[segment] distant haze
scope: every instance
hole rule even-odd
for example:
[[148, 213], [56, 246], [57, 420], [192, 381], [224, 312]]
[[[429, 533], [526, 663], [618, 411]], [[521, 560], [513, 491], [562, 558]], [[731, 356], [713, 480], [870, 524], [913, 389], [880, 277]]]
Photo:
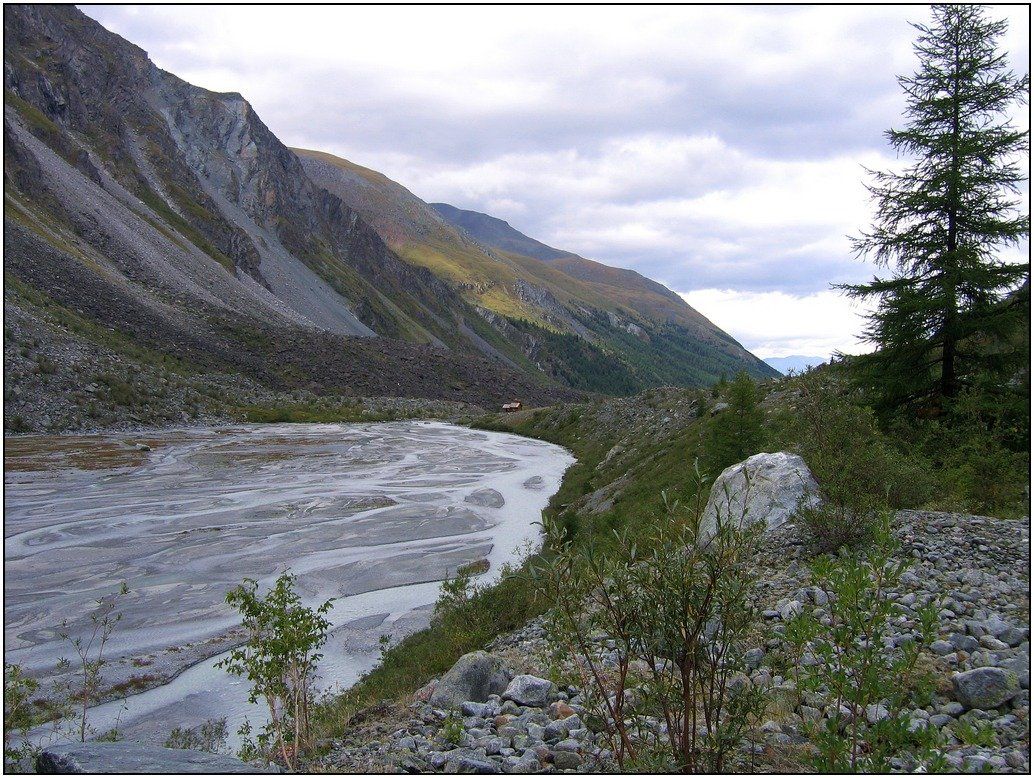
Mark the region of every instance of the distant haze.
[[[666, 284], [761, 357], [864, 351], [857, 314], [828, 284], [866, 280], [875, 269], [851, 257], [847, 237], [868, 226], [871, 214], [862, 169], [900, 166], [888, 149], [882, 132], [901, 123], [903, 100], [894, 76], [915, 70], [910, 21], [926, 22], [930, 11], [922, 6], [815, 7], [791, 6], [544, 8], [486, 7], [85, 6], [82, 10], [148, 51], [157, 64], [207, 89], [244, 93], [270, 128], [288, 145], [326, 150], [389, 175], [423, 199], [489, 213], [550, 246], [637, 271]], [[1013, 70], [1028, 71], [1029, 7], [991, 7], [989, 15], [1011, 21], [1004, 44]], [[1016, 123], [1027, 127], [1026, 110], [1019, 110]], [[1011, 255], [1027, 256], [1027, 243]], [[1022, 209], [1030, 210], [1026, 185]]]
[[824, 363], [829, 360], [822, 357], [795, 355], [784, 357], [775, 357], [766, 359], [765, 362], [785, 375], [791, 370], [797, 373], [803, 372], [809, 368], [817, 366]]

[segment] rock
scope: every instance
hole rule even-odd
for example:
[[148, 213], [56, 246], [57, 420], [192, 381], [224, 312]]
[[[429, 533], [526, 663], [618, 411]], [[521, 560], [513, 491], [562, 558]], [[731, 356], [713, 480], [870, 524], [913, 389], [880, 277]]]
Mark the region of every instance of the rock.
[[807, 722], [816, 722], [821, 720], [822, 715], [821, 711], [817, 708], [805, 705], [802, 705], [800, 709], [800, 714], [802, 719]]
[[506, 689], [511, 676], [500, 658], [480, 650], [463, 655], [438, 683], [429, 700], [430, 704], [436, 707], [452, 709], [460, 709], [464, 702], [485, 702], [490, 695], [499, 693]]
[[577, 712], [566, 702], [561, 700], [551, 704], [549, 707], [549, 714], [552, 719], [565, 719], [575, 714]]
[[450, 758], [447, 764], [452, 768], [454, 772], [462, 774], [495, 774], [501, 772], [500, 767], [493, 761], [486, 758], [481, 758], [477, 755], [468, 754], [464, 754], [455, 759]]
[[780, 617], [785, 621], [789, 621], [802, 613], [804, 608], [803, 603], [796, 600], [791, 600], [780, 609]]
[[241, 773], [276, 772], [271, 768], [265, 768], [244, 762], [234, 757], [186, 749], [172, 749], [122, 741], [124, 742], [93, 742], [56, 745], [45, 748], [37, 759], [37, 770], [42, 773], [60, 774], [163, 773]]
[[1016, 656], [998, 662], [998, 666], [1006, 670], [1010, 670], [1016, 674], [1021, 689], [1030, 689], [1030, 661], [1028, 656]]
[[935, 640], [930, 645], [930, 650], [939, 656], [944, 656], [955, 651], [955, 647], [950, 642], [943, 640]]
[[971, 653], [980, 647], [979, 641], [971, 636], [957, 633], [950, 636], [949, 641], [957, 650], [964, 651]]
[[890, 716], [888, 709], [883, 704], [873, 704], [866, 707], [866, 718], [870, 725], [874, 725], [880, 721], [887, 720]]
[[503, 694], [503, 698], [519, 705], [530, 707], [546, 707], [557, 693], [557, 686], [550, 681], [531, 675], [518, 675], [512, 679]]
[[984, 772], [988, 766], [988, 761], [986, 757], [976, 754], [971, 755], [967, 755], [963, 757], [963, 768], [966, 773], [980, 773]]
[[1006, 761], [1008, 765], [1014, 769], [1022, 769], [1025, 764], [1025, 758], [1023, 752], [1018, 750], [1011, 750], [1006, 756]]
[[1016, 674], [1005, 669], [994, 667], [983, 667], [954, 674], [952, 678], [956, 698], [965, 708], [985, 710], [993, 709], [1009, 701], [1020, 689]]
[[488, 718], [489, 707], [486, 703], [469, 701], [464, 701], [461, 706], [460, 710], [464, 716], [473, 716], [479, 718]]
[[751, 670], [759, 668], [765, 656], [764, 650], [757, 648], [748, 650], [744, 653], [743, 660], [746, 667]]
[[700, 521], [700, 542], [706, 542], [713, 537], [719, 522], [735, 521], [740, 527], [763, 521], [768, 529], [779, 527], [790, 519], [802, 508], [816, 508], [821, 502], [818, 486], [801, 456], [784, 452], [757, 454], [724, 470], [713, 485]]
[[580, 768], [582, 764], [582, 757], [577, 753], [569, 751], [556, 751], [553, 756], [554, 765], [557, 769], [566, 770], [576, 770]]
[[518, 773], [530, 773], [538, 771], [541, 767], [541, 763], [539, 757], [534, 749], [528, 748], [522, 755], [514, 766], [513, 772]]

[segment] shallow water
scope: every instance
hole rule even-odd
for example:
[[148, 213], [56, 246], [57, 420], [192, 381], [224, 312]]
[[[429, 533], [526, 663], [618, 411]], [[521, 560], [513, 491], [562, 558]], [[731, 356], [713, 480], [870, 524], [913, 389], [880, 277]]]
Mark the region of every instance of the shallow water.
[[434, 421], [357, 425], [265, 425], [174, 431], [162, 434], [18, 439], [8, 442], [5, 458], [5, 658], [45, 678], [71, 650], [58, 633], [87, 634], [99, 599], [111, 598], [125, 580], [131, 592], [117, 601], [122, 618], [109, 644], [110, 672], [122, 679], [136, 675], [178, 676], [163, 686], [93, 709], [90, 724], [102, 732], [117, 721], [128, 738], [161, 742], [172, 728], [226, 716], [232, 733], [246, 715], [258, 721], [263, 713], [246, 702], [246, 685], [213, 666], [220, 656], [198, 660], [230, 646], [237, 618], [224, 602], [225, 593], [247, 575], [266, 585], [284, 568], [292, 569], [309, 604], [337, 597], [330, 615], [335, 628], [321, 664], [322, 686], [347, 687], [375, 664], [380, 634], [403, 635], [425, 625], [442, 579], [464, 564], [487, 558], [490, 580], [524, 545], [537, 543], [541, 512], [573, 459], [560, 447], [511, 435], [476, 431]]

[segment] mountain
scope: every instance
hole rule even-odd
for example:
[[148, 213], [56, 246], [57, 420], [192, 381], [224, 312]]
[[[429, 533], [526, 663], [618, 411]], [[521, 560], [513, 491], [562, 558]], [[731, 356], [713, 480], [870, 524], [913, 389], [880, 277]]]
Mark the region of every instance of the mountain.
[[501, 219], [443, 204], [426, 204], [409, 190], [380, 173], [321, 151], [295, 149], [310, 178], [359, 212], [402, 259], [435, 272], [513, 339], [522, 344], [524, 355], [545, 373], [579, 388], [623, 393], [661, 384], [710, 385], [723, 373], [732, 374], [743, 368], [760, 378], [777, 374], [673, 292], [631, 270], [614, 268], [553, 248], [520, 233]]
[[[72, 411], [107, 403], [107, 384], [133, 382], [133, 395], [154, 399], [177, 375], [242, 376], [254, 388], [285, 392], [304, 390], [330, 395], [385, 395], [461, 400], [493, 405], [518, 395], [535, 404], [575, 395], [532, 370], [515, 370], [499, 352], [510, 345], [496, 329], [434, 273], [401, 260], [357, 213], [308, 179], [297, 157], [272, 134], [241, 95], [197, 88], [154, 66], [143, 51], [95, 23], [72, 6], [9, 6], [4, 7], [4, 139], [6, 364], [8, 397], [5, 420], [25, 409], [54, 406], [47, 427], [59, 428]], [[147, 418], [147, 408], [132, 407], [125, 414]]]
[[571, 256], [568, 252], [560, 251], [527, 236], [515, 229], [505, 221], [479, 212], [460, 209], [445, 203], [430, 203], [431, 207], [446, 220], [481, 242], [501, 250], [531, 257], [545, 261], [549, 261]]
[[142, 49], [108, 31], [70, 5], [9, 5], [4, 8], [5, 379], [5, 423], [29, 410], [49, 429], [83, 426], [117, 408], [129, 423], [145, 423], [160, 405], [245, 404], [273, 394], [305, 392], [334, 397], [401, 396], [495, 404], [517, 396], [532, 405], [579, 396], [578, 390], [626, 393], [656, 383], [708, 383], [721, 368], [757, 361], [724, 334], [648, 320], [621, 302], [534, 258], [488, 250], [396, 184], [370, 170], [331, 165], [348, 184], [310, 176], [313, 160], [304, 160], [278, 141], [241, 94], [206, 91], [154, 66]]
[[793, 355], [789, 356], [768, 358], [764, 360], [767, 364], [784, 374], [791, 370], [797, 373], [803, 372], [809, 368], [823, 364], [829, 361], [828, 357]]
[[[747, 353], [729, 336], [689, 305], [679, 295], [660, 284], [632, 270], [612, 267], [546, 245], [519, 232], [504, 221], [480, 212], [459, 209], [444, 203], [436, 203], [431, 206], [449, 222], [477, 241], [506, 253], [536, 258], [568, 276], [583, 282], [583, 286], [654, 321], [672, 321], [685, 328], [696, 337], [706, 341], [715, 337], [722, 341], [734, 343], [738, 352]], [[743, 367], [758, 377], [770, 375], [756, 357], [751, 354]]]

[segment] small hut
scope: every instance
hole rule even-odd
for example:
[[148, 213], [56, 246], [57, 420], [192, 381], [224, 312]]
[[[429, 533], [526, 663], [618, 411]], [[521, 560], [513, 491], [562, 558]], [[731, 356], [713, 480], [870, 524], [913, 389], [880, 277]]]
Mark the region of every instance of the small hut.
[[507, 413], [512, 413], [521, 410], [522, 406], [521, 402], [517, 401], [512, 401], [502, 405], [502, 410]]

